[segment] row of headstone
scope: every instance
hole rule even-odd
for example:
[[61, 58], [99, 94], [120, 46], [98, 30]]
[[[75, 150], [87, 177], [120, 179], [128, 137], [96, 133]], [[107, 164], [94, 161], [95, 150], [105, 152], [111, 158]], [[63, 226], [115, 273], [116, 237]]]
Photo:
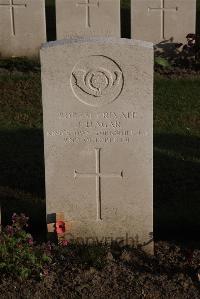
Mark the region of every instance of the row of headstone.
[[[132, 38], [142, 40], [158, 43], [162, 41], [171, 39], [174, 42], [185, 42], [187, 33], [195, 33], [196, 15], [196, 0], [131, 0]], [[42, 43], [46, 41], [45, 1], [46, 0], [0, 0], [0, 56], [37, 56]], [[120, 0], [56, 0], [56, 17], [57, 39], [62, 39], [67, 37], [86, 36], [93, 36], [120, 37]]]

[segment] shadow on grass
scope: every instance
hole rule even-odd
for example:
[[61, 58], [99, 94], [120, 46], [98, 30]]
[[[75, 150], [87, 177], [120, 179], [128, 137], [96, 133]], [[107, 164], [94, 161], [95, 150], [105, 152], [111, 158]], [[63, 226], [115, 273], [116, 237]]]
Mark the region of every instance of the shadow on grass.
[[196, 137], [175, 135], [164, 135], [155, 135], [154, 142], [154, 219], [155, 235], [157, 239], [171, 239], [190, 240], [199, 238], [200, 226], [200, 152], [200, 139]]
[[4, 225], [10, 220], [12, 215], [14, 212], [23, 213], [30, 217], [30, 230], [42, 232], [46, 227], [45, 220], [46, 216], [45, 207], [44, 165], [43, 140], [42, 130], [38, 129], [18, 129], [16, 130], [10, 130], [0, 131], [0, 138], [1, 142], [0, 151], [0, 160], [1, 168], [0, 179], [1, 183], [0, 190], [0, 197], [2, 208], [2, 222]]
[[[199, 186], [200, 182], [200, 139], [191, 136], [169, 135], [156, 134], [154, 140], [154, 146], [155, 150], [154, 157], [154, 221], [155, 235], [156, 239], [180, 239], [191, 240], [199, 237], [200, 227], [200, 190]], [[19, 129], [14, 131], [1, 131], [0, 136], [1, 144], [0, 151], [1, 171], [0, 176], [1, 180], [0, 193], [0, 197], [2, 205], [2, 219], [4, 225], [9, 220], [14, 212], [23, 212], [31, 218], [31, 232], [35, 232], [40, 235], [46, 228], [44, 172], [43, 139], [42, 130], [38, 129]]]

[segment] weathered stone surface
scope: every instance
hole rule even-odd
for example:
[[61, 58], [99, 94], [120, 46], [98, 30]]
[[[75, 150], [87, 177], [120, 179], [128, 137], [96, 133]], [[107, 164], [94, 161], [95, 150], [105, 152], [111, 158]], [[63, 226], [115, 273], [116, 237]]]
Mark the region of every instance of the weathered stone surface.
[[56, 0], [56, 19], [57, 35], [57, 39], [62, 39], [67, 37], [86, 36], [91, 36], [120, 37], [120, 0], [60, 0]]
[[153, 122], [152, 117], [153, 87], [153, 44], [145, 42], [113, 38], [83, 38], [81, 39], [69, 39], [45, 44], [41, 50], [44, 127], [46, 181], [46, 197], [48, 220], [53, 215], [64, 213], [66, 228], [66, 238], [86, 242], [99, 241], [108, 242], [112, 239], [133, 245], [148, 244], [145, 249], [152, 252], [153, 244], [151, 237], [153, 226], [152, 216], [153, 212], [152, 199], [152, 132]]
[[170, 38], [172, 42], [179, 42], [186, 43], [186, 38], [187, 34], [191, 33], [195, 33], [196, 19], [196, 0], [131, 0], [132, 30], [132, 38], [139, 39], [152, 42], [156, 44], [165, 40], [170, 40]]
[[0, 56], [7, 57], [12, 57], [25, 56], [32, 57], [39, 56], [39, 49], [42, 43], [46, 41], [45, 2], [45, 0], [0, 0]]

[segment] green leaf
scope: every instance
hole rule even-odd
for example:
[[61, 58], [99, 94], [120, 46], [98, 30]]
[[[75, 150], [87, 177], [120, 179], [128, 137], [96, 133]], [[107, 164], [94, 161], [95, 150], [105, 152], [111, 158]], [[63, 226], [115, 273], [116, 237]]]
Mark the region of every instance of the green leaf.
[[19, 272], [21, 272], [19, 274], [21, 278], [25, 279], [28, 278], [31, 272], [28, 268], [21, 268]]
[[155, 59], [155, 63], [165, 68], [167, 68], [171, 67], [171, 66], [167, 59], [160, 57], [156, 57]]
[[42, 259], [43, 262], [50, 262], [51, 261], [51, 257], [50, 257], [45, 254], [43, 254]]

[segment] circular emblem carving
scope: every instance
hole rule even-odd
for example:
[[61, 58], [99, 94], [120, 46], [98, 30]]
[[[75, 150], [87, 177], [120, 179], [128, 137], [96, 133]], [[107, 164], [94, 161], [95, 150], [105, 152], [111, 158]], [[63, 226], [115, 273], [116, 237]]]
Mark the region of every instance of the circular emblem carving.
[[89, 56], [82, 59], [76, 64], [72, 72], [70, 80], [72, 89], [74, 94], [78, 100], [87, 105], [97, 107], [102, 106], [111, 102], [117, 99], [123, 89], [123, 85], [124, 81], [122, 72], [119, 66], [111, 59], [107, 57], [98, 55], [94, 56]]

